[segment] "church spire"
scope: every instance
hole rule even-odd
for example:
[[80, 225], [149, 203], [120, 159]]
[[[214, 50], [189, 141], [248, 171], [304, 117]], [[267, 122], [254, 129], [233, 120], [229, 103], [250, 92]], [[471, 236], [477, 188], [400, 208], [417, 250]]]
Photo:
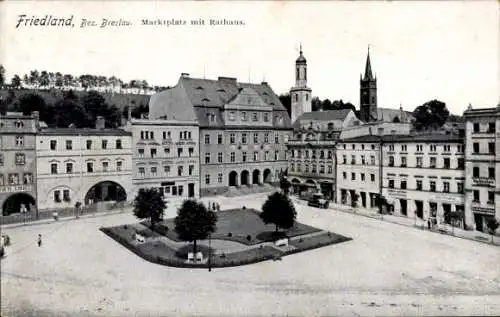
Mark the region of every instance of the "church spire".
[[368, 51], [366, 63], [365, 70], [364, 80], [372, 80], [374, 79], [371, 67], [370, 56], [370, 49], [368, 45]]

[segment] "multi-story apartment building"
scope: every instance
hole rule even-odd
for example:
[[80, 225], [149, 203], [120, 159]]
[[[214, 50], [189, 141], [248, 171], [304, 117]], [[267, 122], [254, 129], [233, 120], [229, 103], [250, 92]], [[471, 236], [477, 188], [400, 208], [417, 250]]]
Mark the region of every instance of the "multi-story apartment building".
[[464, 216], [464, 184], [465, 180], [464, 167], [465, 163], [463, 138], [459, 135], [441, 134], [432, 134], [398, 135], [371, 135], [343, 140], [337, 149], [338, 159], [338, 186], [341, 203], [349, 204], [353, 195], [359, 194], [362, 207], [372, 208], [376, 207], [376, 197], [380, 195], [385, 198], [391, 211], [398, 215], [426, 220], [430, 219], [439, 223], [444, 222], [447, 214], [456, 211]]
[[472, 109], [471, 105], [464, 113], [466, 121], [466, 152], [465, 156], [466, 160], [466, 182], [465, 186], [466, 192], [465, 204], [466, 208], [466, 224], [472, 228], [481, 231], [486, 231], [486, 220], [496, 217], [500, 222], [500, 104], [495, 108]]
[[355, 138], [340, 140], [337, 146], [336, 152], [337, 156], [337, 203], [351, 205], [355, 195], [358, 197], [359, 205], [365, 208], [376, 208], [376, 199], [381, 193], [380, 157], [381, 153], [380, 140], [377, 136], [363, 136]]
[[131, 201], [132, 175], [132, 166], [131, 133], [120, 129], [105, 129], [103, 117], [98, 117], [95, 129], [57, 128], [42, 129], [36, 137], [37, 181], [37, 190], [38, 206], [40, 210], [51, 209], [73, 208], [77, 202], [87, 205], [102, 201]]
[[199, 130], [197, 121], [158, 120], [140, 119], [131, 119], [127, 125], [127, 130], [132, 132], [133, 156], [133, 195], [134, 197], [140, 188], [157, 188], [165, 199], [199, 198]]
[[31, 212], [36, 211], [36, 171], [35, 148], [35, 137], [39, 123], [38, 111], [29, 116], [24, 115], [21, 113], [8, 113], [4, 115], [0, 115], [0, 205], [2, 209], [2, 215], [5, 216], [21, 212]]
[[236, 78], [220, 77], [216, 80], [191, 78], [188, 74], [182, 74], [176, 86], [152, 96], [149, 106], [149, 119], [158, 119], [188, 121], [195, 121], [199, 123], [200, 157], [200, 195], [211, 195], [224, 193], [231, 187], [244, 185], [249, 186], [266, 182], [277, 182], [280, 173], [287, 170], [286, 143], [292, 129], [289, 116], [279, 99], [267, 83], [255, 84], [237, 82]]
[[292, 185], [293, 192], [299, 194], [305, 190], [310, 190], [314, 191], [319, 189], [326, 196], [333, 200], [335, 198], [336, 170], [336, 163], [335, 144], [342, 130], [348, 126], [355, 124], [359, 121], [352, 110], [345, 109], [341, 110], [309, 112], [304, 113], [298, 117], [294, 124], [294, 134], [287, 144], [289, 153], [288, 158], [289, 164], [288, 175]]

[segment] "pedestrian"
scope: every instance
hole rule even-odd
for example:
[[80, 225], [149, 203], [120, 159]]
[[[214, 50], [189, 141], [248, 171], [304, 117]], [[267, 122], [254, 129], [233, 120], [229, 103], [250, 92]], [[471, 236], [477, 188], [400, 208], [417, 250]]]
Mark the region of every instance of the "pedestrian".
[[430, 219], [427, 220], [428, 227], [429, 231], [431, 228], [431, 223]]
[[38, 235], [38, 239], [37, 243], [40, 248], [42, 244], [42, 235], [40, 234]]

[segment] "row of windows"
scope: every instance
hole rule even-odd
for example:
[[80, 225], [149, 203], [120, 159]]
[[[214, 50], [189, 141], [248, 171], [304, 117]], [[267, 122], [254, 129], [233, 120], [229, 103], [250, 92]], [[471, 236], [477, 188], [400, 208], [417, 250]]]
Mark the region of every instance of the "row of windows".
[[[13, 185], [25, 185], [32, 184], [33, 182], [33, 174], [31, 173], [17, 174], [19, 173], [12, 173], [8, 174], [7, 182], [5, 182], [4, 175], [5, 174], [0, 174], [0, 186]], [[22, 179], [20, 178], [21, 176], [22, 174]]]
[[333, 157], [333, 151], [329, 150], [328, 151], [324, 150], [292, 150], [291, 153], [291, 157], [293, 158], [297, 157], [298, 158], [302, 158], [303, 155], [306, 158], [312, 157], [310, 158], [315, 159], [319, 157], [320, 159], [324, 159], [326, 155], [327, 160], [328, 159], [332, 159]]
[[53, 194], [54, 200], [54, 202], [59, 203], [64, 200], [64, 202], [70, 202], [71, 200], [70, 194], [70, 190], [66, 189], [65, 188], [62, 192], [63, 193], [62, 198], [62, 200], [61, 199], [61, 190], [55, 190]]
[[[224, 153], [222, 152], [218, 152], [217, 157], [217, 163], [224, 163]], [[245, 162], [249, 161], [247, 153], [247, 152], [242, 151], [244, 152], [241, 152], [241, 162]], [[205, 164], [210, 164], [211, 162], [211, 153], [205, 153]], [[236, 152], [230, 152], [230, 162], [232, 163], [236, 162]], [[269, 151], [264, 151], [263, 154], [263, 160], [266, 161], [270, 160]], [[254, 153], [253, 151], [253, 161], [259, 161], [259, 152], [255, 151]], [[275, 151], [274, 154], [274, 160], [276, 161], [280, 159], [279, 155], [279, 151]], [[285, 156], [285, 161], [286, 159], [286, 154]]]
[[[361, 181], [365, 181], [365, 173], [360, 173], [360, 177]], [[351, 180], [356, 180], [356, 173], [352, 172], [351, 175]], [[375, 174], [370, 174], [370, 179], [373, 183], [375, 180]], [[343, 172], [343, 179], [347, 179], [347, 172]]]
[[[365, 154], [360, 156], [361, 160], [361, 164], [366, 165], [375, 165], [376, 163], [375, 155], [371, 155], [370, 158], [370, 160], [368, 162], [365, 158]], [[357, 164], [356, 157], [355, 155], [351, 155], [351, 157], [350, 164], [354, 165]], [[347, 155], [343, 155], [342, 165], [343, 164], [347, 164]]]
[[[442, 161], [444, 163], [438, 167], [437, 162], [437, 157], [429, 157], [429, 168], [441, 168], [448, 169], [452, 168], [451, 165], [451, 159], [448, 157], [444, 157]], [[416, 156], [416, 162], [415, 167], [420, 168], [424, 168], [423, 162], [424, 156]], [[456, 169], [464, 169], [465, 165], [465, 161], [464, 158], [457, 158], [457, 164]], [[407, 167], [407, 156], [400, 156], [400, 167]], [[395, 166], [395, 160], [394, 156], [389, 156], [388, 166], [392, 167]]]
[[484, 132], [489, 133], [495, 133], [496, 129], [495, 126], [495, 122], [489, 122], [486, 127], [487, 127], [487, 129], [483, 131], [480, 130], [480, 123], [474, 123], [473, 126], [473, 132], [476, 133]]
[[[450, 191], [450, 182], [448, 181], [443, 181], [442, 184], [442, 188], [443, 188], [442, 192], [447, 193], [451, 192]], [[423, 180], [418, 179], [416, 182], [415, 189], [421, 191], [423, 190]], [[436, 181], [429, 181], [429, 191], [432, 192], [436, 192]], [[462, 193], [464, 192], [464, 188], [463, 183], [459, 182], [457, 182], [457, 193]], [[389, 178], [388, 183], [388, 188], [395, 188], [395, 180]], [[407, 189], [407, 180], [401, 180], [400, 183], [400, 189]]]
[[[488, 191], [488, 197], [487, 204], [494, 204], [495, 192], [493, 191]], [[478, 203], [480, 202], [480, 191], [478, 190], [473, 190], [473, 202]]]
[[[73, 140], [65, 140], [65, 149], [68, 150], [72, 150], [73, 148]], [[57, 148], [57, 140], [50, 140], [50, 150], [56, 150]], [[93, 141], [91, 140], [86, 140], [86, 149], [90, 151], [93, 147]], [[100, 149], [107, 149], [108, 147], [108, 140], [101, 140], [101, 145]], [[122, 149], [122, 141], [118, 138], [115, 142], [115, 148], [118, 149]]]
[[[243, 121], [248, 121], [250, 120], [249, 115], [250, 114], [245, 111], [241, 111], [240, 114], [240, 120]], [[260, 117], [258, 112], [252, 112], [251, 115], [251, 121], [255, 122], [259, 121], [259, 117]], [[228, 116], [229, 120], [232, 121], [236, 120], [236, 114], [238, 114], [234, 111], [229, 111]], [[264, 122], [269, 122], [270, 118], [270, 114], [267, 112], [262, 113], [262, 118]]]
[[[205, 174], [205, 183], [206, 185], [210, 185], [211, 183], [211, 178], [210, 174]], [[217, 176], [217, 183], [221, 184], [223, 181], [223, 173], [218, 173]]]
[[[433, 144], [429, 144], [428, 147], [430, 152], [437, 152], [437, 145]], [[447, 144], [443, 145], [442, 146], [443, 152], [451, 152], [451, 145]], [[402, 144], [399, 148], [401, 152], [406, 152], [408, 151], [408, 147], [406, 144]], [[416, 151], [419, 152], [423, 152], [424, 146], [424, 145], [420, 144], [416, 144]], [[456, 149], [457, 149], [458, 154], [464, 152], [464, 146], [462, 145], [457, 145]], [[388, 146], [388, 150], [393, 152], [396, 150], [396, 146], [393, 144], [389, 144]], [[375, 144], [371, 144], [370, 146], [371, 150], [375, 150], [376, 149], [376, 145]], [[354, 150], [356, 149], [356, 144], [351, 144], [351, 149]], [[365, 150], [365, 143], [360, 145], [361, 150]], [[347, 148], [347, 146], [344, 142], [343, 146], [343, 150]], [[366, 147], [367, 150], [369, 148], [367, 147]]]
[[158, 188], [160, 195], [165, 196], [183, 196], [184, 190], [183, 191], [184, 187], [183, 185], [174, 185], [170, 186], [163, 186]]
[[[494, 142], [489, 142], [488, 145], [488, 152], [485, 153], [492, 154], [496, 154], [496, 147]], [[475, 154], [482, 153], [480, 150], [480, 143], [476, 142], [474, 142], [473, 145], [473, 153]]]
[[[241, 136], [240, 143], [245, 144], [249, 143], [249, 135], [246, 133], [242, 133]], [[258, 144], [260, 143], [259, 138], [259, 134], [257, 133], [253, 133], [253, 142], [254, 144]], [[236, 133], [230, 133], [230, 144], [236, 144]], [[204, 137], [204, 144], [211, 144], [211, 137], [209, 134], [205, 134]], [[222, 134], [218, 134], [217, 139], [217, 144], [223, 144], [223, 136]], [[269, 143], [269, 141], [270, 133], [264, 133], [264, 143]], [[275, 134], [274, 138], [274, 142], [279, 145], [279, 134]]]
[[[487, 177], [491, 179], [495, 179], [495, 168], [493, 167], [488, 167], [488, 175]], [[473, 168], [473, 177], [481, 177], [480, 171], [480, 167], [476, 166], [474, 167]]]
[[[150, 140], [154, 139], [154, 131], [140, 131], [140, 139], [143, 140]], [[190, 131], [179, 131], [179, 139], [182, 140], [191, 140], [192, 138], [192, 132]], [[171, 137], [171, 131], [162, 131], [162, 137], [164, 140], [172, 138]]]
[[[154, 158], [158, 156], [158, 153], [157, 148], [150, 148], [150, 158]], [[184, 154], [184, 150], [182, 147], [178, 147], [180, 148], [177, 148], [177, 157], [182, 157]], [[143, 148], [138, 148], [138, 153], [139, 157], [144, 157], [145, 155], [145, 149]], [[165, 147], [163, 153], [164, 151], [164, 158], [165, 156], [169, 157], [171, 152], [169, 148]], [[188, 148], [188, 156], [191, 157], [194, 155], [194, 149], [195, 148], [192, 147]]]
[[[15, 156], [15, 164], [18, 165], [25, 165], [26, 161], [26, 157], [24, 153], [16, 153]], [[4, 164], [4, 158], [3, 153], [0, 153], [0, 166], [3, 166]]]
[[[75, 172], [74, 169], [74, 163], [69, 162], [65, 164], [65, 171], [67, 174], [71, 174]], [[51, 163], [51, 174], [58, 174], [60, 173], [59, 168], [59, 163]], [[95, 167], [94, 162], [88, 162], [86, 163], [87, 169], [85, 170], [89, 173], [91, 173], [95, 172]], [[102, 172], [106, 172], [111, 171], [109, 165], [110, 165], [108, 161], [105, 161], [101, 162], [102, 166], [101, 170]], [[116, 161], [116, 171], [118, 172], [122, 171], [123, 163], [123, 161]]]
[[[322, 174], [333, 174], [333, 167], [332, 165], [328, 165], [326, 171], [325, 169], [325, 165], [319, 165], [319, 173]], [[311, 170], [311, 173], [317, 173], [318, 169], [316, 164], [312, 164], [311, 167], [308, 163], [304, 165], [305, 171], [304, 169], [305, 173], [309, 173], [309, 170]], [[302, 164], [297, 162], [296, 169], [297, 173], [302, 171]], [[293, 172], [295, 171], [295, 165], [293, 162], [290, 166], [290, 171]]]
[[[157, 166], [151, 166], [149, 170], [151, 176], [159, 176], [159, 171]], [[165, 176], [170, 176], [171, 170], [171, 166], [169, 165], [164, 165], [163, 167], [163, 171]], [[177, 176], [185, 176], [184, 171], [184, 166], [182, 165], [178, 165], [177, 168]], [[139, 168], [138, 166], [138, 172], [140, 177], [145, 177], [146, 175], [146, 167], [144, 167], [140, 166]], [[189, 165], [188, 168], [188, 175], [191, 176], [194, 174], [195, 166], [193, 165]]]

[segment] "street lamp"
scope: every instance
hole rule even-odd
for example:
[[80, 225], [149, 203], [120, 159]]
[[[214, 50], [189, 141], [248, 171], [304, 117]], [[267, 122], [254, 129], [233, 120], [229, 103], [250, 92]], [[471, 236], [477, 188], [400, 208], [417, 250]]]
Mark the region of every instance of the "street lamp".
[[208, 271], [211, 272], [211, 233], [209, 233], [209, 242], [208, 259]]

